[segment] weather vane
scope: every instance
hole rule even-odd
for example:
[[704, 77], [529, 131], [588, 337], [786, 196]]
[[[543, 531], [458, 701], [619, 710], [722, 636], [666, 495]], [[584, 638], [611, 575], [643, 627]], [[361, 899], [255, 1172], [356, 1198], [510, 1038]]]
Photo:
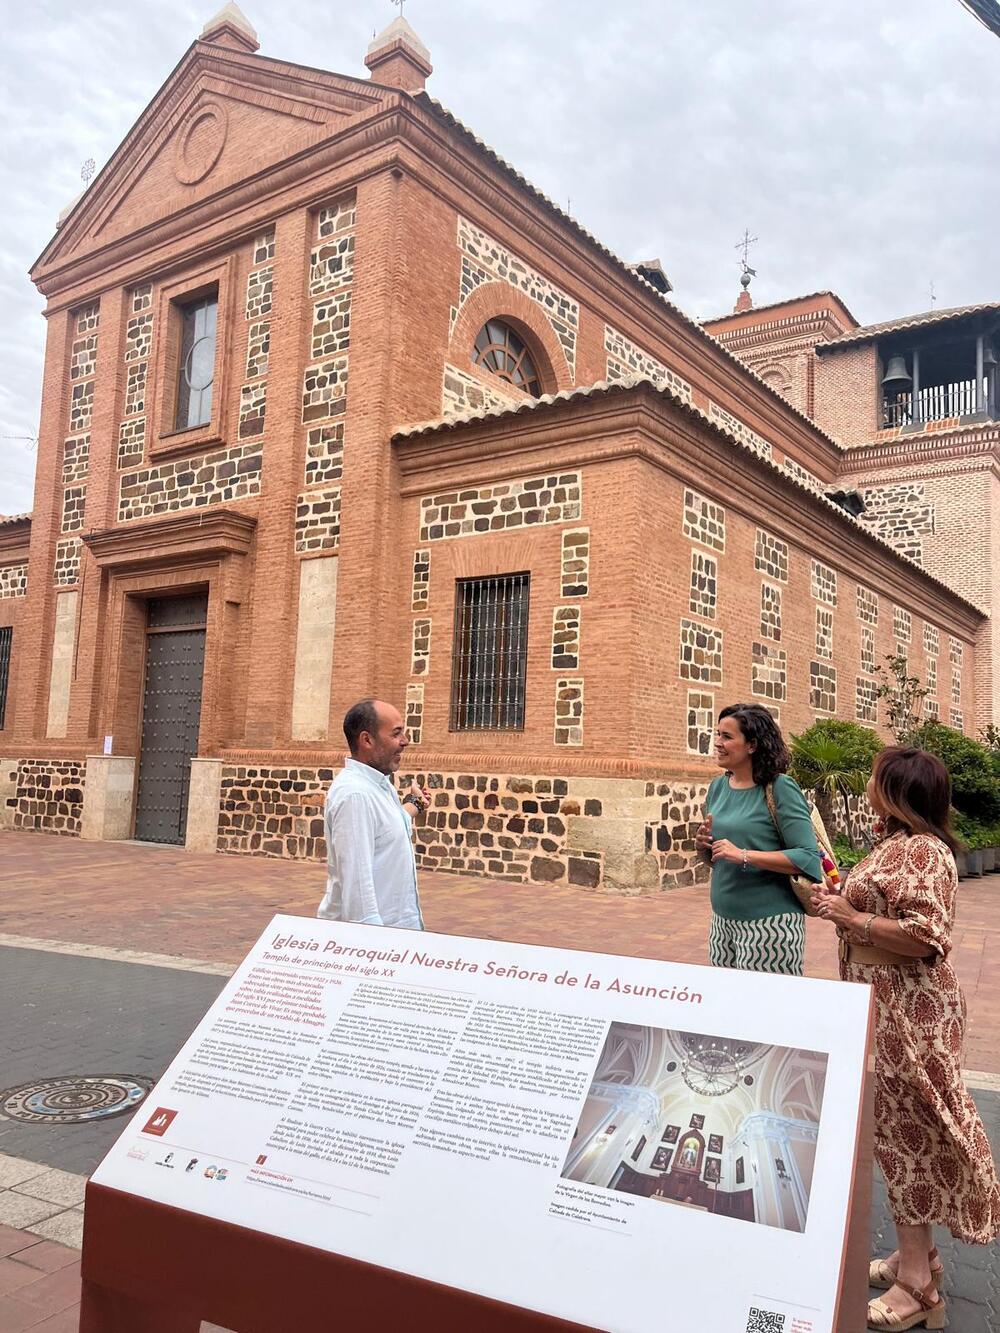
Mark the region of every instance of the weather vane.
[[742, 267], [741, 284], [744, 289], [748, 288], [752, 277], [756, 275], [756, 270], [748, 265], [749, 247], [758, 241], [758, 237], [750, 235], [748, 228], [746, 228], [742, 239], [734, 248], [742, 252]]
[[748, 263], [749, 249], [752, 244], [756, 243], [759, 238], [755, 236], [751, 236], [748, 229], [745, 229], [744, 235], [734, 248], [742, 251], [742, 267], [744, 272], [755, 274], [755, 270], [751, 269]]
[[96, 165], [94, 158], [90, 157], [82, 164], [80, 175], [85, 187], [88, 185], [95, 172]]
[[398, 8], [399, 12], [399, 17], [402, 18], [403, 16], [403, 9], [405, 0], [390, 0], [391, 3]]

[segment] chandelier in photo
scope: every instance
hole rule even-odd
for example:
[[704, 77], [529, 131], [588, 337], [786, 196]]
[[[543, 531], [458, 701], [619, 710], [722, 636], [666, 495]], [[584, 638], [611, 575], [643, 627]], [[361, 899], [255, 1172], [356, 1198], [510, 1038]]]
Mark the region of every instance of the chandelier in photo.
[[684, 1083], [694, 1092], [707, 1097], [720, 1097], [733, 1091], [745, 1076], [747, 1069], [759, 1059], [768, 1048], [764, 1045], [717, 1037], [686, 1033], [682, 1035], [683, 1058], [681, 1073]]

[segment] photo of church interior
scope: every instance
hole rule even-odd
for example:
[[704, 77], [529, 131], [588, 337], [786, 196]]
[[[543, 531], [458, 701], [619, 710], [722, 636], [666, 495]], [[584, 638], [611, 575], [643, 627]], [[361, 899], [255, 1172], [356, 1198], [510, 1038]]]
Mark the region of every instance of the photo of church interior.
[[610, 1028], [562, 1174], [572, 1180], [792, 1231], [805, 1230], [828, 1060], [824, 1053], [721, 1037], [615, 1022]]

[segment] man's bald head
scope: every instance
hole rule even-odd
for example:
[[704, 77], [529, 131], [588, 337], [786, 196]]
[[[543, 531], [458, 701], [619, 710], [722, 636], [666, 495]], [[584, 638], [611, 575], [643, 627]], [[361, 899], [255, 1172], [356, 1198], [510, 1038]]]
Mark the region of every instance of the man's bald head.
[[366, 698], [357, 702], [345, 715], [343, 729], [352, 757], [390, 776], [398, 769], [402, 753], [409, 742], [400, 712], [392, 705], [374, 698]]

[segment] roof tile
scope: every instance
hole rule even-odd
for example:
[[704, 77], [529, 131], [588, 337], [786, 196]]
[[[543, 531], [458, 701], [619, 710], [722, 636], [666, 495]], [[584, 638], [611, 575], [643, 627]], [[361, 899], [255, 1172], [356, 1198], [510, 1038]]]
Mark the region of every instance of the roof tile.
[[1000, 313], [1000, 302], [989, 302], [966, 306], [932, 310], [866, 326], [862, 326], [818, 346], [817, 351], [822, 354], [845, 346], [871, 341], [890, 333], [925, 327], [981, 313]]
[[599, 381], [593, 384], [535, 398], [525, 394], [522, 401], [499, 407], [487, 408], [403, 427], [393, 433], [392, 440], [403, 441], [426, 435], [441, 433], [485, 421], [509, 418], [521, 413], [551, 408], [561, 404], [609, 395], [644, 387], [652, 389], [756, 459], [760, 465], [784, 477], [788, 482], [807, 492], [843, 521], [888, 551], [906, 565], [979, 613], [985, 614], [983, 609], [894, 547], [890, 542], [872, 530], [869, 523], [850, 514], [823, 492], [804, 481], [795, 473], [761, 455], [721, 423], [690, 402], [676, 394], [667, 384], [642, 376], [634, 376], [618, 381]]

